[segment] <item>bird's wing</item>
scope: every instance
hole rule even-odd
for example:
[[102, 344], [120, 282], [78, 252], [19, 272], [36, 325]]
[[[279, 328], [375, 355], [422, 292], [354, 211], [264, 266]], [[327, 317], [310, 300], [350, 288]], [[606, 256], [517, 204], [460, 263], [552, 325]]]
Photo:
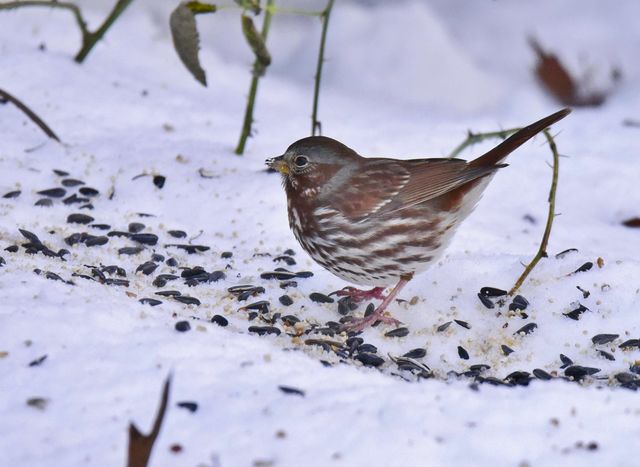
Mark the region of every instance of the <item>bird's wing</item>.
[[337, 210], [347, 219], [353, 222], [361, 222], [372, 216], [390, 213], [401, 210], [443, 195], [473, 180], [493, 172], [501, 166], [481, 167], [470, 167], [466, 161], [458, 159], [444, 159], [439, 158], [402, 161], [390, 159], [369, 159], [342, 179], [320, 203], [325, 206]]

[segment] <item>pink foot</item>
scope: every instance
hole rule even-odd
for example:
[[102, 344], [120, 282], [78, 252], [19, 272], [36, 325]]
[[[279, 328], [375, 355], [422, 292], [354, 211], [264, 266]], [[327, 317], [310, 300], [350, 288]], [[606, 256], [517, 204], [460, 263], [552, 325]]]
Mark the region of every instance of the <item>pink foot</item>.
[[343, 297], [347, 296], [351, 298], [351, 300], [357, 303], [374, 299], [379, 300], [384, 300], [387, 298], [383, 293], [386, 288], [380, 287], [375, 287], [370, 290], [361, 290], [354, 287], [349, 286], [335, 292], [331, 292], [339, 297]]
[[353, 331], [361, 331], [373, 325], [377, 322], [390, 325], [398, 326], [402, 324], [402, 322], [392, 317], [393, 316], [384, 315], [384, 310], [381, 306], [368, 316], [361, 318], [357, 318], [341, 326], [340, 331], [348, 332]]

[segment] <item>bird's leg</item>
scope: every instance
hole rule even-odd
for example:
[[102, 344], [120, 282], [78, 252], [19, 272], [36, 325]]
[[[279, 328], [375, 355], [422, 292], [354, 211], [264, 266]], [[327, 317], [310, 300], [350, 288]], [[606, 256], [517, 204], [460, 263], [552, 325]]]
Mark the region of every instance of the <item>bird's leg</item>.
[[341, 331], [360, 331], [380, 321], [385, 324], [397, 325], [402, 324], [400, 321], [390, 316], [385, 316], [384, 313], [387, 307], [395, 298], [402, 289], [411, 279], [412, 275], [407, 276], [403, 276], [397, 284], [385, 298], [381, 304], [368, 316], [358, 319], [357, 319], [345, 324], [341, 327]]
[[385, 300], [386, 297], [383, 293], [385, 289], [384, 287], [375, 287], [370, 290], [363, 290], [348, 286], [340, 290], [333, 292], [332, 295], [334, 294], [341, 297], [349, 296], [353, 302], [357, 303], [373, 299], [381, 300]]

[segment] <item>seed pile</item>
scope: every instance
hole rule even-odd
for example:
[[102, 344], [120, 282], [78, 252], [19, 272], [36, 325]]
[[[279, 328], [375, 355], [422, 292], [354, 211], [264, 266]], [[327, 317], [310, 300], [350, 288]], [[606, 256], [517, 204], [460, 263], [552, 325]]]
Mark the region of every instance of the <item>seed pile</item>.
[[[543, 336], [546, 329], [535, 320], [542, 314], [555, 312], [558, 325], [580, 326], [585, 316], [596, 314], [594, 296], [604, 292], [606, 283], [596, 288], [586, 280], [576, 287], [574, 302], [548, 304], [519, 295], [511, 296], [498, 287], [482, 286], [477, 292], [461, 291], [464, 297], [473, 297], [474, 305], [464, 312], [453, 306], [450, 310], [434, 309], [427, 299], [398, 300], [391, 308], [398, 319], [416, 314], [425, 325], [419, 327], [404, 325], [393, 328], [379, 324], [363, 332], [342, 332], [342, 325], [359, 316], [371, 314], [379, 302], [359, 303], [318, 286], [313, 273], [303, 269], [294, 249], [273, 248], [253, 254], [237, 251], [222, 251], [184, 230], [168, 227], [150, 213], [132, 213], [132, 218], [115, 221], [106, 214], [110, 197], [67, 171], [55, 170], [49, 187], [35, 189], [37, 210], [59, 205], [69, 211], [59, 218], [59, 227], [46, 231], [18, 226], [0, 258], [0, 268], [6, 269], [16, 255], [31, 255], [46, 258], [47, 266], [32, 269], [36, 275], [68, 287], [107, 286], [127, 294], [137, 306], [151, 307], [155, 312], [175, 314], [174, 332], [189, 335], [194, 321], [211, 322], [210, 326], [228, 328], [228, 332], [244, 332], [272, 340], [287, 348], [305, 351], [326, 366], [346, 363], [375, 369], [408, 381], [431, 378], [468, 380], [475, 387], [481, 383], [508, 386], [526, 386], [533, 380], [563, 379], [588, 384], [614, 384], [634, 390], [640, 386], [640, 339], [622, 329], [606, 329], [606, 319], [595, 333], [586, 330], [568, 346], [562, 341], [553, 354], [537, 356], [529, 353], [528, 341]], [[569, 268], [563, 280], [585, 277], [601, 266], [599, 261], [582, 261], [582, 265]], [[3, 203], [23, 203], [25, 188], [2, 194]], [[256, 265], [255, 273], [244, 278], [237, 269], [239, 262]], [[565, 250], [554, 257], [558, 261], [580, 255], [576, 249]], [[164, 187], [168, 177], [156, 175], [152, 181], [159, 190]]]

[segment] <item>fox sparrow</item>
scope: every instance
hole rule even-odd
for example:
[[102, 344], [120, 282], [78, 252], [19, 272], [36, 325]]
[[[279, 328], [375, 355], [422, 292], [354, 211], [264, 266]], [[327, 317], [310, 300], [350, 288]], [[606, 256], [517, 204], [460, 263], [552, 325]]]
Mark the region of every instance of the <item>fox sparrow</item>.
[[[372, 298], [381, 299], [382, 303], [367, 317], [353, 321], [344, 328], [357, 331], [376, 322], [399, 323], [394, 319], [383, 314], [386, 308], [414, 274], [421, 272], [440, 257], [459, 224], [470, 214], [497, 169], [505, 167], [502, 161], [513, 151], [541, 131], [569, 114], [570, 109], [563, 109], [520, 130], [482, 156], [469, 162], [452, 158], [435, 158], [404, 160], [362, 157], [345, 145], [331, 138], [319, 136], [307, 137], [292, 144], [283, 155], [266, 161], [267, 165], [281, 173], [287, 198], [289, 224], [301, 246], [314, 260], [334, 274], [352, 284], [376, 286], [368, 291], [348, 287], [339, 292], [357, 301]], [[385, 296], [383, 286], [394, 285], [394, 289]]]

